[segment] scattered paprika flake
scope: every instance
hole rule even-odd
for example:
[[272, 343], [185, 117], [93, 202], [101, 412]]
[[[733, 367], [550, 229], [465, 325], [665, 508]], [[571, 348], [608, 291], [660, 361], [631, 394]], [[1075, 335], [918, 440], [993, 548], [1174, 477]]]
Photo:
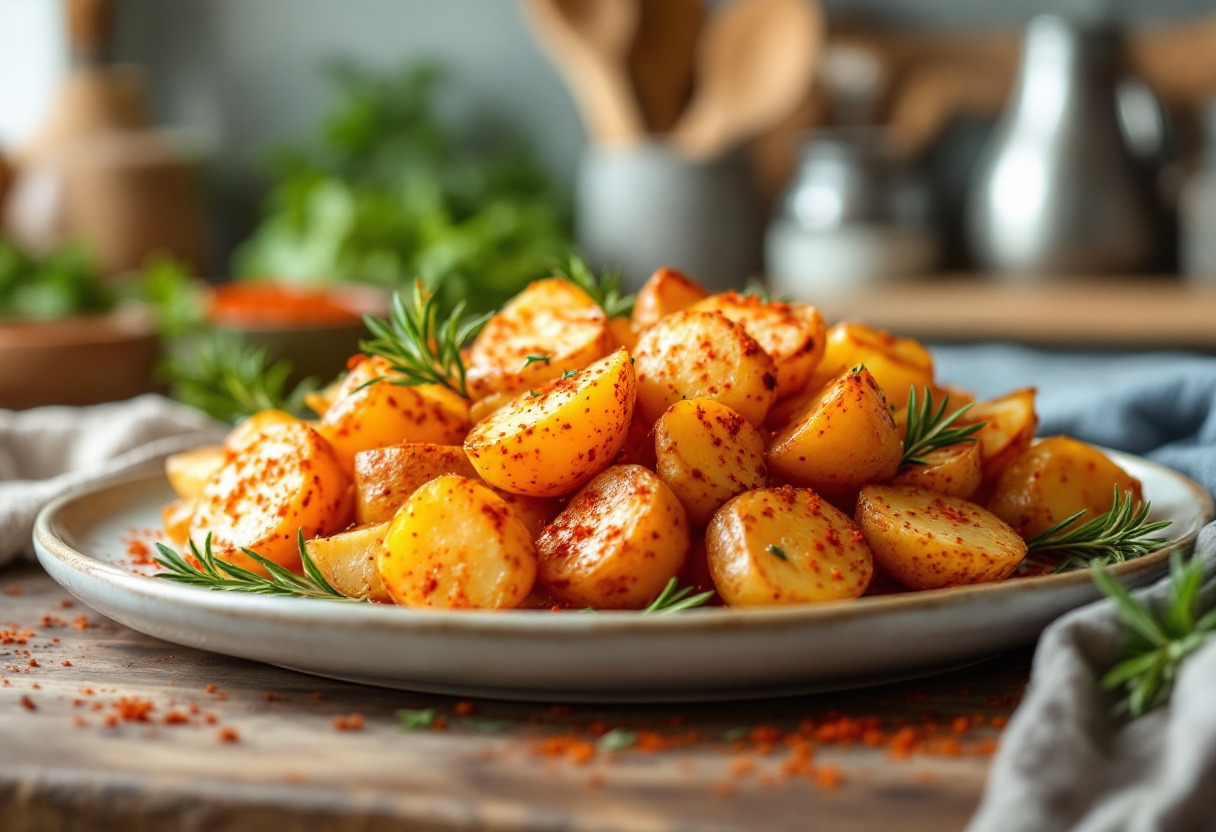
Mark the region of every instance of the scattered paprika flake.
[[236, 729], [229, 727], [225, 727], [220, 729], [217, 735], [217, 739], [222, 743], [236, 743], [240, 739], [239, 734]]
[[346, 716], [335, 716], [332, 723], [335, 730], [340, 731], [355, 731], [362, 730], [364, 726], [364, 717], [359, 713], [353, 713]]
[[472, 715], [475, 711], [475, 707], [473, 703], [468, 701], [458, 701], [454, 707], [454, 714], [461, 717], [467, 717]]
[[23, 695], [20, 701], [21, 706], [27, 710], [33, 711], [37, 710], [37, 706], [28, 695]]

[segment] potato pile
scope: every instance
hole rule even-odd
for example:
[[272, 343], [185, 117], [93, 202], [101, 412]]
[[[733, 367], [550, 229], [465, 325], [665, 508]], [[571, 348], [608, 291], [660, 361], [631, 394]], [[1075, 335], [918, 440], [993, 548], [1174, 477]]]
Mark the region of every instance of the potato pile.
[[[241, 550], [249, 548], [292, 570], [301, 569], [296, 534], [302, 528], [310, 555], [330, 583], [345, 595], [412, 607], [644, 609], [676, 578], [733, 606], [797, 604], [858, 598], [878, 575], [914, 591], [1008, 579], [1026, 556], [1026, 540], [1084, 508], [1096, 515], [1111, 509], [1113, 486], [1140, 499], [1140, 484], [1093, 447], [1061, 436], [1036, 441], [1035, 391], [1027, 388], [983, 403], [937, 382], [930, 353], [920, 344], [849, 322], [827, 327], [816, 308], [730, 292], [712, 296], [677, 270], [661, 269], [643, 286], [630, 318], [610, 318], [585, 290], [560, 277], [535, 282], [490, 320], [464, 354], [468, 400], [442, 385], [396, 386], [396, 373], [382, 358], [362, 357], [342, 383], [310, 402], [321, 416], [312, 423], [272, 410], [246, 420], [221, 445], [170, 457], [166, 473], [180, 499], [163, 510], [168, 537], [202, 547], [209, 534], [215, 555], [257, 571]], [[931, 450], [913, 464], [904, 458], [912, 389], [961, 413], [955, 425], [984, 423], [974, 438]]]

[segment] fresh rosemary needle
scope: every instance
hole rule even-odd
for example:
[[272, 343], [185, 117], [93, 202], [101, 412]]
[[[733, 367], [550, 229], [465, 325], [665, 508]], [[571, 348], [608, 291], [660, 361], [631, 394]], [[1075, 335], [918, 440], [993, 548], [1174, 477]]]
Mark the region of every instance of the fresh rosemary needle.
[[419, 283], [415, 283], [407, 303], [399, 293], [394, 293], [389, 321], [383, 321], [371, 316], [364, 316], [365, 324], [373, 336], [373, 340], [361, 342], [360, 346], [365, 355], [382, 357], [399, 376], [371, 379], [365, 387], [386, 379], [397, 386], [441, 385], [467, 398], [466, 371], [460, 349], [489, 320], [493, 312], [464, 321], [465, 302], [458, 303], [450, 315], [441, 322], [438, 317], [438, 295], [425, 293]]
[[210, 533], [206, 537], [202, 553], [193, 541], [189, 542], [190, 551], [200, 566], [194, 566], [172, 549], [159, 542], [155, 545], [161, 555], [155, 559], [166, 571], [155, 574], [157, 578], [213, 590], [221, 590], [255, 594], [349, 600], [329, 584], [307, 551], [302, 528], [298, 533], [297, 542], [305, 576], [299, 576], [248, 548], [241, 549], [244, 553], [267, 570], [270, 576], [264, 576], [218, 558], [213, 554]]
[[679, 612], [701, 606], [708, 602], [714, 594], [711, 590], [691, 596], [693, 587], [678, 587], [678, 581], [674, 576], [669, 581], [662, 592], [647, 608], [643, 610], [643, 614], [655, 613], [664, 614]]
[[1123, 694], [1116, 706], [1116, 712], [1136, 718], [1164, 704], [1168, 699], [1182, 663], [1216, 633], [1216, 608], [1198, 618], [1199, 595], [1203, 582], [1203, 561], [1196, 558], [1185, 564], [1176, 552], [1171, 558], [1169, 591], [1164, 608], [1159, 614], [1138, 601], [1098, 563], [1092, 565], [1093, 578], [1103, 593], [1114, 600], [1125, 631], [1125, 638], [1122, 650], [1124, 658], [1103, 677], [1101, 684], [1105, 690], [1120, 690]]
[[1075, 563], [1115, 563], [1137, 558], [1164, 548], [1170, 541], [1166, 539], [1148, 536], [1169, 526], [1171, 521], [1148, 521], [1151, 503], [1136, 504], [1131, 492], [1122, 495], [1115, 485], [1112, 509], [1070, 530], [1065, 529], [1086, 514], [1085, 509], [1061, 521], [1042, 533], [1026, 541], [1028, 552], [1043, 551], [1064, 557], [1059, 569], [1067, 568]]
[[904, 441], [904, 452], [900, 462], [900, 468], [910, 465], [926, 465], [927, 461], [922, 457], [933, 451], [963, 442], [976, 442], [975, 435], [986, 423], [969, 424], [962, 427], [952, 427], [973, 405], [969, 404], [946, 416], [950, 396], [945, 396], [935, 410], [932, 394], [928, 387], [924, 388], [923, 399], [919, 399], [915, 385], [910, 390], [907, 406], [906, 437]]
[[621, 274], [616, 271], [606, 271], [597, 276], [586, 262], [576, 255], [572, 255], [565, 264], [558, 264], [554, 270], [557, 276], [562, 277], [585, 291], [603, 310], [609, 318], [627, 317], [631, 314], [637, 297], [631, 294], [621, 294]]

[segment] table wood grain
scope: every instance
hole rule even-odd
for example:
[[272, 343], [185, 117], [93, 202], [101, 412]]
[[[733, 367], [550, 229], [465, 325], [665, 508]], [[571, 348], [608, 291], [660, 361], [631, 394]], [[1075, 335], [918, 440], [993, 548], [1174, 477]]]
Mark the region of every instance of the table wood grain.
[[[34, 565], [0, 569], [0, 828], [7, 832], [203, 830], [207, 832], [437, 830], [690, 830], [955, 830], [964, 828], [981, 795], [990, 757], [970, 751], [993, 741], [1027, 682], [1029, 651], [1019, 651], [940, 677], [859, 691], [733, 704], [653, 707], [543, 706], [491, 701], [469, 702], [347, 684], [167, 644], [116, 624], [76, 602]], [[882, 743], [813, 741], [812, 772], [791, 773], [790, 743], [765, 738], [763, 731], [794, 732], [804, 719], [830, 724], [834, 713], [940, 728], [928, 751], [901, 758]], [[594, 735], [615, 726], [682, 744], [661, 752], [596, 750]], [[398, 725], [397, 709], [433, 709], [449, 723], [447, 729], [404, 731]]]

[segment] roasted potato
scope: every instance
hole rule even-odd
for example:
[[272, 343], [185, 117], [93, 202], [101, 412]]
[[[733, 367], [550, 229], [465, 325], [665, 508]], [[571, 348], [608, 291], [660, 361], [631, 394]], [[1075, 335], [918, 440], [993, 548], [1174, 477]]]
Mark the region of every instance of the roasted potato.
[[622, 317], [615, 317], [608, 321], [611, 338], [611, 350], [625, 348], [631, 352], [635, 349], [638, 338], [638, 332], [634, 329], [631, 319]]
[[869, 584], [873, 571], [873, 557], [852, 520], [811, 490], [787, 486], [749, 491], [731, 500], [715, 514], [706, 531], [706, 547], [710, 572], [721, 598], [730, 606], [756, 606], [821, 602], [859, 597]]
[[308, 552], [326, 580], [333, 588], [347, 597], [385, 603], [392, 601], [379, 575], [377, 563], [380, 553], [384, 548], [389, 524], [385, 522], [370, 526], [362, 526], [329, 537], [313, 539], [305, 544]]
[[919, 590], [1003, 580], [1014, 572], [1026, 554], [1026, 545], [1017, 532], [992, 513], [968, 501], [908, 486], [874, 486], [862, 487], [856, 509], [857, 522], [879, 566], [903, 585]]
[[[392, 371], [383, 359], [373, 358], [358, 363], [347, 376], [337, 398], [321, 420], [317, 429], [329, 441], [348, 474], [353, 474], [354, 456], [361, 451], [407, 443], [431, 443], [449, 445], [461, 442], [470, 427], [468, 403], [453, 391], [437, 385], [402, 387], [391, 382], [401, 374]], [[364, 386], [378, 377], [386, 380]]]
[[472, 402], [469, 409], [470, 421], [475, 424], [508, 404], [516, 397], [516, 393], [492, 393], [484, 397]]
[[755, 296], [740, 294], [732, 291], [711, 296], [691, 306], [691, 311], [717, 311], [740, 325], [772, 358], [778, 400], [801, 392], [823, 357], [825, 346], [825, 326], [822, 316], [814, 307], [777, 302], [765, 302]]
[[165, 534], [168, 540], [177, 546], [182, 546], [188, 540], [191, 521], [197, 505], [197, 501], [193, 499], [178, 499], [168, 504], [162, 508], [162, 518]]
[[1039, 440], [1009, 463], [1000, 474], [988, 503], [989, 509], [1029, 540], [1083, 509], [1087, 513], [1072, 525], [1079, 525], [1113, 508], [1114, 489], [1118, 487], [1120, 494], [1131, 494], [1137, 503], [1143, 500], [1140, 483], [1093, 446], [1067, 437], [1059, 436]]
[[471, 397], [478, 399], [497, 393], [518, 394], [530, 388], [535, 388], [571, 370], [577, 370], [609, 354], [613, 343], [607, 316], [586, 292], [561, 277], [534, 282], [502, 308], [477, 335], [469, 352], [467, 364], [467, 384]]
[[828, 329], [824, 355], [807, 386], [807, 392], [813, 392], [844, 372], [862, 364], [872, 373], [891, 406], [901, 408], [907, 403], [911, 386], [916, 385], [918, 389], [932, 384], [934, 373], [932, 356], [924, 346], [912, 339], [894, 337], [888, 333], [855, 323], [841, 322]]
[[652, 423], [645, 420], [641, 415], [639, 410], [636, 408], [621, 452], [616, 460], [616, 464], [638, 464], [655, 471], [657, 464], [657, 460], [655, 452], [654, 427]]
[[173, 490], [180, 498], [190, 500], [201, 496], [207, 483], [224, 465], [228, 455], [223, 446], [205, 446], [169, 455], [165, 461], [165, 473]]
[[670, 314], [683, 310], [708, 296], [708, 292], [693, 280], [677, 270], [669, 268], [661, 268], [654, 272], [638, 292], [632, 314], [632, 320], [635, 330], [640, 331]]
[[[944, 415], [949, 416], [969, 406], [974, 406], [976, 400], [969, 393], [948, 386], [938, 385], [933, 385], [927, 388], [917, 388], [917, 405], [918, 411], [924, 400], [924, 396], [926, 389], [931, 398], [933, 411], [945, 401]], [[893, 414], [901, 440], [906, 437], [908, 410], [906, 405], [893, 409]]]
[[763, 487], [768, 483], [764, 439], [748, 421], [721, 403], [706, 399], [694, 399], [673, 404], [656, 423], [654, 441], [657, 473], [679, 499], [687, 513], [689, 521], [695, 525], [705, 525], [722, 504], [743, 491]]
[[246, 547], [286, 568], [299, 571], [300, 565], [296, 534], [302, 529], [306, 538], [328, 535], [348, 525], [353, 511], [350, 481], [336, 455], [324, 438], [301, 422], [270, 426], [257, 435], [256, 440], [242, 450], [229, 455], [223, 467], [207, 483], [190, 523], [190, 539], [202, 550], [209, 532], [212, 536], [212, 548], [217, 557], [260, 573], [264, 570], [240, 551]]
[[872, 374], [865, 368], [856, 372], [846, 372], [821, 391], [809, 404], [805, 411], [774, 436], [767, 456], [770, 472], [793, 484], [810, 487], [818, 491], [842, 493], [854, 490], [867, 483], [888, 481], [896, 475], [902, 454], [902, 448], [892, 415]]
[[354, 460], [354, 481], [356, 492], [356, 521], [360, 526], [388, 522], [418, 487], [442, 475], [455, 474], [474, 479], [479, 477], [461, 446], [424, 443], [409, 443], [359, 452]]
[[609, 609], [641, 609], [654, 602], [671, 578], [680, 573], [689, 544], [688, 524], [683, 507], [668, 487], [652, 472], [637, 465], [618, 465], [605, 470], [580, 490], [537, 540], [540, 582], [551, 596], [570, 606]]
[[983, 479], [990, 488], [1005, 467], [1032, 444], [1039, 420], [1035, 411], [1035, 388], [1026, 388], [1001, 397], [976, 404], [964, 413], [955, 424], [959, 426], [981, 423], [986, 423], [975, 435], [982, 447], [982, 469]]
[[274, 425], [293, 423], [301, 421], [289, 413], [276, 409], [258, 411], [244, 419], [232, 429], [223, 441], [223, 448], [232, 451], [239, 451], [253, 442], [258, 434], [263, 430]]
[[754, 425], [761, 425], [775, 399], [776, 382], [771, 358], [743, 328], [720, 313], [685, 310], [665, 317], [643, 332], [635, 353], [638, 388], [638, 406], [644, 419], [653, 423], [675, 402], [700, 397], [718, 401], [741, 415]]
[[936, 450], [924, 455], [925, 465], [908, 465], [890, 482], [894, 485], [907, 485], [963, 499], [970, 499], [980, 487], [982, 476], [982, 453], [980, 443], [966, 441]]
[[487, 486], [461, 476], [449, 475], [432, 480], [415, 491], [393, 519], [378, 558], [378, 572], [389, 595], [400, 605], [412, 607], [506, 609], [518, 607], [532, 591], [536, 575], [536, 548], [527, 529], [507, 504]]
[[633, 414], [636, 384], [632, 359], [626, 350], [620, 350], [567, 378], [557, 379], [516, 398], [513, 402], [477, 424], [465, 440], [464, 449], [477, 472], [488, 484], [518, 494], [542, 497], [563, 495], [575, 490], [613, 462], [623, 446]]

